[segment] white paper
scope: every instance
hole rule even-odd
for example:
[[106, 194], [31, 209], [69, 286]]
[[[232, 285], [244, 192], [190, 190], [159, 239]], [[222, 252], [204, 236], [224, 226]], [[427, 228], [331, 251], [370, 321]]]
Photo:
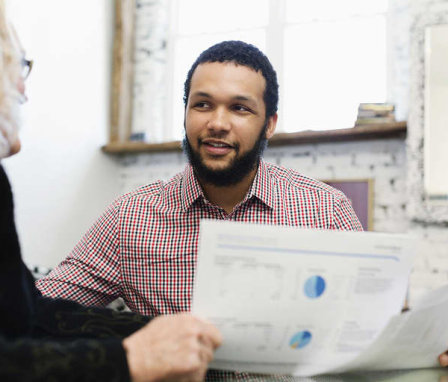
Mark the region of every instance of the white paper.
[[375, 341], [392, 316], [400, 312], [405, 298], [409, 274], [415, 245], [406, 235], [313, 230], [285, 227], [205, 220], [201, 222], [198, 261], [192, 312], [212, 321], [223, 332], [224, 342], [215, 355], [211, 368], [267, 373], [291, 374], [302, 376], [318, 374], [333, 370], [355, 359]]
[[353, 361], [332, 371], [334, 372], [343, 372], [347, 370], [367, 370], [408, 369], [438, 367], [438, 355], [448, 350], [448, 329], [447, 325], [448, 309], [448, 287], [444, 286], [438, 290], [428, 294], [425, 303], [418, 306], [407, 312], [392, 317], [388, 324], [374, 343]]

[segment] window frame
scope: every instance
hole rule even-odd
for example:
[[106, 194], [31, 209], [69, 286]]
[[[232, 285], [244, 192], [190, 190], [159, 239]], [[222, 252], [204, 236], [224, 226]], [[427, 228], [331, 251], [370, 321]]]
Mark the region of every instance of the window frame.
[[[172, 140], [174, 128], [172, 108], [168, 106], [169, 102], [165, 102], [164, 120], [165, 132], [164, 141], [160, 143], [132, 142], [130, 138], [132, 134], [132, 104], [133, 72], [132, 68], [133, 59], [136, 0], [115, 0], [115, 25], [111, 99], [111, 124], [109, 142], [103, 149], [107, 152], [134, 151], [133, 147], [138, 151], [164, 151], [179, 150], [180, 142]], [[305, 132], [297, 132], [287, 133], [279, 131], [273, 138], [272, 143], [275, 145], [296, 144], [303, 142], [313, 141], [319, 137], [337, 136], [337, 140], [365, 139], [378, 133], [380, 138], [392, 136], [401, 136], [406, 130], [406, 123], [401, 122], [370, 128], [365, 134], [356, 132], [351, 133], [348, 128], [346, 132], [337, 133], [338, 129], [332, 129], [312, 132], [312, 134]], [[288, 23], [286, 19], [286, 0], [268, 0], [269, 12], [269, 20], [266, 29], [266, 51], [275, 68], [284, 68], [284, 31], [286, 27], [298, 23]], [[176, 20], [172, 18], [178, 15], [174, 10], [180, 0], [169, 0], [169, 26], [167, 40], [167, 62], [166, 69], [168, 73], [173, 72], [174, 40], [179, 37]], [[173, 76], [167, 76], [167, 90], [166, 99], [170, 101], [173, 97]], [[283, 70], [278, 70], [279, 91], [280, 100], [283, 99]], [[387, 69], [386, 90], [389, 96], [390, 82], [390, 70]], [[279, 114], [279, 124], [281, 127], [283, 114]], [[390, 57], [388, 45], [386, 56], [387, 61]], [[388, 18], [386, 13], [386, 29], [388, 29]]]

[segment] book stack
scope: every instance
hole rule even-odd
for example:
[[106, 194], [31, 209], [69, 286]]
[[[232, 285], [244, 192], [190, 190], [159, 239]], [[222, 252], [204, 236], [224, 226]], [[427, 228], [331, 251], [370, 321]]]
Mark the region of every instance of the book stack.
[[362, 103], [359, 105], [357, 118], [354, 126], [359, 126], [376, 124], [380, 124], [391, 123], [396, 122], [395, 117], [395, 105], [388, 103]]

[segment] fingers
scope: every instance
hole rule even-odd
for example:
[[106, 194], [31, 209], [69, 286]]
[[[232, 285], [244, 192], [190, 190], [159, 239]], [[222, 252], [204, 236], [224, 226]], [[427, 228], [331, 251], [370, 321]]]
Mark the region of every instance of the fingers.
[[221, 345], [223, 340], [221, 332], [213, 325], [207, 321], [203, 320], [204, 324], [204, 336], [208, 339], [209, 339], [211, 345], [212, 345], [213, 349], [215, 349]]
[[[199, 318], [188, 313], [182, 313], [169, 316], [173, 320], [183, 320], [182, 325], [178, 323], [177, 327], [181, 330], [185, 328], [189, 328], [196, 327], [197, 331], [198, 338], [206, 343], [214, 349], [215, 349], [221, 345], [223, 340], [221, 332], [211, 323], [205, 319]], [[157, 317], [161, 319], [161, 316]]]
[[213, 358], [214, 350], [222, 343], [222, 336], [218, 329], [208, 322], [195, 317], [190, 314], [177, 314], [169, 316], [160, 316], [155, 318], [143, 328], [123, 341], [123, 345], [126, 351], [130, 373], [134, 381], [143, 381], [150, 380], [167, 381], [171, 380], [180, 381], [202, 381], [205, 375], [208, 364]]
[[214, 350], [221, 345], [223, 340], [221, 332], [210, 322], [206, 319], [197, 317], [187, 313], [188, 316], [199, 324], [199, 332], [200, 330], [199, 336], [202, 341], [206, 341]]
[[199, 364], [192, 380], [202, 381], [205, 376], [208, 364], [214, 357], [214, 351], [222, 342], [222, 336], [219, 330], [209, 322], [190, 315], [190, 318], [198, 325], [196, 328], [197, 330], [194, 341], [199, 345], [198, 353], [197, 354], [199, 358]]
[[200, 353], [199, 351], [200, 358], [203, 363], [208, 364], [213, 358], [214, 352], [214, 348], [211, 343], [208, 339], [200, 339]]

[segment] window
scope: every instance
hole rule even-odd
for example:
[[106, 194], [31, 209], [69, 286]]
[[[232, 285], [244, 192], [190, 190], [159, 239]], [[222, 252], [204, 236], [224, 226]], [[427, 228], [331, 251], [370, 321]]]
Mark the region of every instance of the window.
[[169, 34], [167, 57], [168, 64], [166, 106], [164, 120], [164, 132], [157, 135], [156, 141], [180, 140], [183, 135], [183, 85], [189, 68], [200, 52], [216, 42], [232, 39], [239, 39], [256, 45], [268, 56], [277, 71], [280, 87], [280, 96], [278, 132], [293, 132], [307, 130], [321, 130], [352, 127], [355, 121], [359, 102], [386, 102], [387, 88], [386, 56], [387, 0], [272, 0], [171, 0], [168, 15]]

